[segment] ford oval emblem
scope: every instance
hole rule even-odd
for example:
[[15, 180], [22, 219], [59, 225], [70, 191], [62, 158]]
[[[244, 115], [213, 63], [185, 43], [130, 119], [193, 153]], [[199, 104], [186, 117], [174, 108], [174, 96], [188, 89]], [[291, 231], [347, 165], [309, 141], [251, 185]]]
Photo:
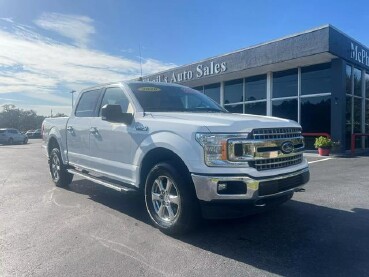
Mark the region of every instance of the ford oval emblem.
[[289, 154], [293, 152], [294, 150], [294, 146], [292, 142], [290, 141], [285, 141], [287, 142], [283, 142], [281, 146], [281, 149], [282, 153], [287, 154]]

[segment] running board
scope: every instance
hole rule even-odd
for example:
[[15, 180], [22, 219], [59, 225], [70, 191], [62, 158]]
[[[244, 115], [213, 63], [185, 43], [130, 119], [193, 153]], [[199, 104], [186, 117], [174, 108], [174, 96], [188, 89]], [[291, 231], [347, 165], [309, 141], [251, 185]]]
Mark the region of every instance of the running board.
[[135, 192], [138, 190], [134, 188], [130, 188], [123, 185], [114, 183], [109, 181], [103, 180], [97, 177], [92, 176], [88, 174], [72, 169], [68, 169], [67, 171], [72, 174], [80, 176], [95, 183], [99, 184], [122, 193], [130, 193]]

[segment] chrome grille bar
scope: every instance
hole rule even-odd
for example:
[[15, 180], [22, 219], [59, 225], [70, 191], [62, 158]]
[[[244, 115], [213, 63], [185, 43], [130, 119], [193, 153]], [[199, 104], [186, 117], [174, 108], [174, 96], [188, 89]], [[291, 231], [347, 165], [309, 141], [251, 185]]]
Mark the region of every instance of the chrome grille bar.
[[258, 170], [259, 171], [273, 169], [282, 168], [294, 165], [301, 163], [303, 159], [303, 155], [302, 154], [298, 154], [298, 155], [287, 157], [268, 159], [264, 159], [251, 161], [249, 162], [249, 166], [254, 168]]
[[[301, 128], [295, 127], [288, 128], [285, 127], [281, 128], [262, 128], [252, 130], [246, 139], [237, 138], [228, 140], [228, 160], [235, 163], [248, 162], [250, 167], [253, 167], [258, 170], [264, 170], [282, 168], [295, 165], [303, 162], [302, 152], [304, 148], [304, 141]], [[292, 150], [288, 150], [287, 145], [291, 148], [292, 145]]]
[[301, 137], [302, 133], [300, 128], [267, 128], [263, 129], [254, 129], [250, 134], [250, 138], [257, 140], [274, 139], [284, 139], [284, 138], [288, 139]]

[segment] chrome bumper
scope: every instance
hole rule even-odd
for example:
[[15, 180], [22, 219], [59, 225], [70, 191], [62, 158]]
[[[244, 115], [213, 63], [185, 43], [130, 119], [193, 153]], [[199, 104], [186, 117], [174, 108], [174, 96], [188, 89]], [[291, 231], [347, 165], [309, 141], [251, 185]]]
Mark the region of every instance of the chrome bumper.
[[[224, 200], [258, 200], [271, 197], [281, 196], [285, 194], [290, 193], [302, 187], [309, 179], [309, 169], [307, 166], [306, 168], [287, 174], [260, 179], [255, 179], [245, 176], [208, 176], [193, 174], [191, 174], [198, 199], [203, 201]], [[276, 181], [281, 183], [285, 180], [299, 175], [304, 176], [300, 184], [298, 183], [292, 187], [272, 194], [260, 195], [260, 184], [267, 185], [271, 182]], [[246, 187], [246, 194], [218, 194], [218, 183], [230, 182], [228, 181], [236, 181], [244, 183]]]

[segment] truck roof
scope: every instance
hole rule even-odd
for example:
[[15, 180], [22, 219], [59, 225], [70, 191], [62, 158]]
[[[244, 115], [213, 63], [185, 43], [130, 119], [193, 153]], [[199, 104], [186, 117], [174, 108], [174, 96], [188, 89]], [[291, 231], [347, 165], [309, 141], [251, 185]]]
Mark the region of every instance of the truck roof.
[[113, 82], [101, 84], [86, 88], [81, 90], [80, 92], [82, 92], [90, 90], [102, 88], [110, 85], [129, 84], [135, 84], [150, 85], [157, 84], [155, 85], [171, 86], [175, 86], [180, 87], [181, 85], [173, 83], [157, 82], [138, 81], [120, 81], [116, 82]]

